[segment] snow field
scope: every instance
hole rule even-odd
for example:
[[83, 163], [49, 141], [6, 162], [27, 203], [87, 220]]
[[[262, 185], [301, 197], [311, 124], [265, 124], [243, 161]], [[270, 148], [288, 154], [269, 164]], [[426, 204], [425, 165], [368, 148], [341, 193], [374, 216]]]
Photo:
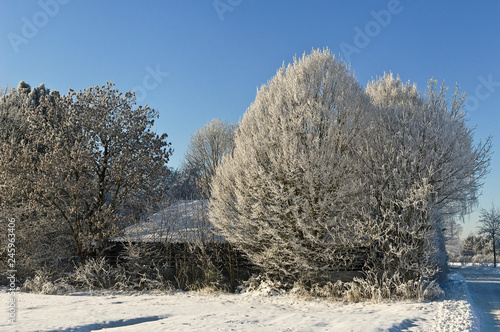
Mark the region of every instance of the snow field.
[[[461, 275], [454, 273], [447, 287], [447, 299], [433, 302], [396, 302], [348, 304], [323, 300], [302, 300], [291, 295], [269, 296], [262, 292], [251, 292], [240, 294], [187, 292], [129, 294], [93, 293], [77, 293], [63, 296], [22, 293], [17, 294], [18, 304], [17, 323], [14, 327], [7, 323], [6, 313], [0, 324], [0, 330], [25, 331], [149, 331], [285, 331], [412, 331], [479, 331], [475, 315], [468, 298], [467, 288]], [[8, 303], [9, 295], [5, 290], [0, 293], [0, 303]]]

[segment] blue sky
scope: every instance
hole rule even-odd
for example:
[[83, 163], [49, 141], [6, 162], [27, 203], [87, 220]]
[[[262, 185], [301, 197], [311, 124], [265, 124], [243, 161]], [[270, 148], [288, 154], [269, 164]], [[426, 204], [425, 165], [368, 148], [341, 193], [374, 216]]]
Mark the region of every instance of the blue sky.
[[[170, 163], [173, 168], [180, 165], [191, 134], [215, 117], [237, 123], [256, 96], [256, 88], [267, 82], [281, 65], [314, 48], [327, 48], [350, 62], [357, 78], [363, 85], [385, 71], [392, 71], [406, 81], [416, 82], [420, 90], [424, 92], [428, 78], [434, 77], [452, 87], [458, 82], [469, 96], [467, 108], [471, 125], [476, 125], [477, 141], [493, 135], [494, 151], [500, 146], [500, 2], [399, 0], [377, 1], [290, 1], [211, 0], [203, 1], [89, 1], [69, 0], [12, 1], [0, 0], [0, 86], [16, 86], [21, 79], [35, 87], [44, 82], [48, 88], [66, 93], [69, 87], [76, 90], [113, 81], [121, 91], [136, 90], [142, 104], [148, 104], [161, 113], [156, 125], [157, 132], [167, 132], [175, 150]], [[480, 206], [488, 209], [493, 201], [500, 207], [500, 157], [497, 152], [492, 159], [491, 172], [485, 180]], [[478, 212], [466, 218], [463, 236], [475, 230]]]

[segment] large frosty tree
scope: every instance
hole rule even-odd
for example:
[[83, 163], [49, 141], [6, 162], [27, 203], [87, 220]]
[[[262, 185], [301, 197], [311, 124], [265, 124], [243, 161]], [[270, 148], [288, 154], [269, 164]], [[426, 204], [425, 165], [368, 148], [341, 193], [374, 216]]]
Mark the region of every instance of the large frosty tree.
[[98, 250], [125, 225], [143, 216], [149, 200], [159, 198], [164, 177], [168, 172], [166, 164], [171, 153], [166, 134], [159, 136], [151, 129], [158, 112], [148, 107], [136, 106], [134, 93], [121, 93], [109, 83], [101, 87], [96, 86], [77, 92], [70, 90], [68, 94], [63, 96], [56, 92], [42, 99], [39, 105], [25, 105], [27, 132], [20, 148], [9, 156], [8, 172], [15, 181], [13, 192], [26, 197], [31, 208], [41, 210], [55, 223], [64, 223], [70, 230], [75, 242], [78, 255], [84, 257], [91, 251]]
[[255, 101], [245, 114], [236, 131], [234, 153], [224, 158], [216, 173], [212, 185], [211, 216], [228, 240], [246, 252], [253, 261], [275, 276], [312, 279], [338, 266], [342, 248], [332, 244], [343, 243], [342, 237], [349, 233], [349, 225], [341, 222], [347, 212], [346, 206], [355, 195], [356, 186], [352, 177], [350, 159], [366, 120], [365, 116], [370, 107], [369, 101], [361, 87], [343, 63], [335, 59], [328, 50], [322, 51], [317, 50], [294, 61], [291, 65], [279, 69], [275, 77], [259, 90]]

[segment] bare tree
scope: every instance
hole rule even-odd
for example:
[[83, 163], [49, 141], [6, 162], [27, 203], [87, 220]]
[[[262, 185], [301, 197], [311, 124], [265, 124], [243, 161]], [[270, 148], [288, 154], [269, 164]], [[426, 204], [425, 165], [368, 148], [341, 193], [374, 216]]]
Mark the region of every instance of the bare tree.
[[185, 156], [185, 162], [183, 166], [184, 172], [190, 174], [194, 175], [197, 187], [203, 198], [209, 197], [210, 193], [210, 183], [217, 167], [220, 163], [224, 155], [230, 153], [233, 148], [233, 138], [235, 126], [222, 120], [217, 119], [213, 119], [202, 128], [197, 130], [192, 136]]
[[493, 250], [494, 268], [497, 264], [496, 253], [496, 242], [500, 234], [500, 212], [493, 204], [490, 210], [482, 209], [481, 212], [479, 222], [480, 223], [479, 230], [479, 234], [486, 237], [492, 241]]

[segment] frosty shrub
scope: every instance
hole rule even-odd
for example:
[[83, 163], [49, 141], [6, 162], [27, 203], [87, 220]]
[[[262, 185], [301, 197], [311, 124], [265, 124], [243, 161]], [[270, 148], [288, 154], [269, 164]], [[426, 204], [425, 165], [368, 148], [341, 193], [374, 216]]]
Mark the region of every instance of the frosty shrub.
[[[241, 294], [246, 293], [253, 292], [258, 293], [263, 295], [272, 296], [282, 295], [286, 293], [291, 290], [291, 285], [284, 283], [280, 281], [273, 280], [261, 275], [253, 275], [247, 280], [242, 282], [242, 284], [237, 287], [236, 292]], [[302, 295], [296, 286], [294, 294], [298, 295]]]
[[424, 299], [433, 300], [439, 299], [445, 295], [445, 293], [438, 283], [434, 281], [431, 281], [427, 286], [423, 293], [423, 297]]
[[162, 253], [156, 248], [129, 242], [126, 245], [125, 250], [120, 256], [118, 260], [118, 265], [115, 267], [116, 271], [116, 283], [113, 288], [121, 290], [141, 290], [168, 289], [172, 288], [171, 283], [166, 280], [166, 276], [168, 271], [167, 262], [162, 257]]
[[338, 280], [336, 282], [316, 283], [309, 285], [301, 281], [294, 283], [293, 288], [289, 290], [289, 294], [293, 295], [299, 298], [306, 299], [322, 298], [330, 300], [346, 300], [345, 296], [348, 288], [345, 282]]
[[118, 258], [117, 264], [111, 264], [104, 258], [89, 258], [84, 262], [75, 267], [74, 271], [66, 278], [68, 282], [78, 288], [91, 291], [96, 289], [101, 290], [105, 289], [119, 291], [167, 290], [173, 288], [173, 284], [166, 278], [168, 271], [165, 260], [160, 259], [161, 253], [153, 248], [139, 244], [127, 243], [125, 250]]
[[22, 287], [22, 291], [29, 292], [51, 295], [60, 295], [75, 291], [74, 287], [66, 282], [65, 278], [57, 278], [55, 274], [46, 269], [40, 269], [42, 270], [37, 270], [34, 276], [29, 278], [24, 282]]
[[121, 279], [121, 276], [119, 270], [109, 264], [105, 258], [89, 258], [83, 263], [76, 267], [73, 273], [69, 277], [70, 282], [78, 287], [78, 288], [91, 290], [98, 289], [113, 289]]
[[[335, 59], [328, 50], [318, 51], [296, 60], [286, 68], [281, 66], [274, 78], [259, 89], [256, 99], [244, 116], [236, 131], [234, 152], [223, 159], [212, 183], [211, 218], [227, 239], [245, 252], [254, 263], [260, 266], [268, 273], [281, 278], [316, 278], [331, 269], [342, 268], [339, 252], [345, 249], [345, 236], [353, 225], [349, 225], [349, 211], [346, 207], [357, 193], [351, 159], [364, 128], [370, 106], [368, 98], [345, 64]], [[349, 238], [349, 248], [356, 247], [355, 243]]]

